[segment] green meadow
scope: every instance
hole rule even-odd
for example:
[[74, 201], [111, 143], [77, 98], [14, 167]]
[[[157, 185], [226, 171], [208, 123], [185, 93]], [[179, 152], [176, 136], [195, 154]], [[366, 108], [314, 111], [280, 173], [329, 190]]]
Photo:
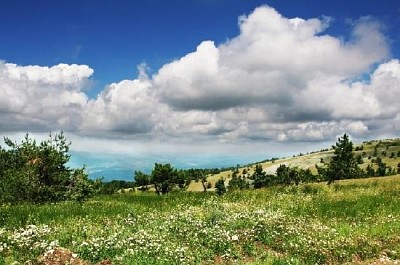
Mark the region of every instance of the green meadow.
[[264, 189], [236, 191], [217, 196], [211, 192], [174, 192], [161, 196], [151, 192], [138, 192], [96, 197], [82, 203], [77, 202], [37, 205], [23, 204], [11, 206], [3, 205], [0, 209], [0, 264], [35, 264], [37, 257], [58, 247], [69, 249], [83, 259], [93, 264], [106, 259], [111, 260], [113, 264], [346, 264], [393, 264], [400, 259], [400, 175], [388, 177], [340, 181], [328, 186], [324, 183], [303, 184], [298, 186], [274, 187]]

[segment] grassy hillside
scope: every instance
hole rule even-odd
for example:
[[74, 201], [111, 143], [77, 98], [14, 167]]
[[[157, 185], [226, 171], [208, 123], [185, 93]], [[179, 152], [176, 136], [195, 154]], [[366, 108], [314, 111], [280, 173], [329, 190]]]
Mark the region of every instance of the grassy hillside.
[[[354, 152], [355, 156], [362, 156], [363, 163], [359, 166], [365, 170], [370, 163], [375, 170], [378, 166], [372, 161], [379, 157], [383, 160], [381, 161], [393, 169], [397, 169], [398, 165], [400, 162], [400, 139], [389, 139], [383, 140], [369, 141], [354, 145], [355, 151]], [[333, 154], [332, 148], [320, 151], [311, 153], [312, 154], [302, 154], [292, 157], [257, 163], [251, 166], [242, 167], [238, 170], [242, 173], [245, 168], [249, 174], [253, 173], [256, 164], [261, 164], [265, 172], [269, 174], [275, 174], [277, 168], [282, 164], [292, 167], [298, 167], [304, 169], [310, 169], [313, 173], [317, 173], [315, 165], [322, 166], [321, 161], [328, 161]], [[218, 174], [209, 176], [208, 179], [214, 187], [216, 181], [221, 178], [226, 179], [226, 184], [228, 183], [233, 172], [231, 171], [225, 171]], [[203, 189], [201, 183], [192, 182], [188, 189], [190, 191], [202, 191]]]
[[343, 181], [329, 186], [324, 183], [233, 192], [217, 197], [213, 193], [183, 192], [159, 196], [153, 193], [137, 193], [98, 197], [82, 204], [71, 202], [43, 205], [0, 206], [0, 264], [36, 264], [38, 257], [46, 253], [48, 259], [62, 247], [73, 252], [74, 257], [88, 261], [74, 264], [93, 264], [109, 258], [114, 264], [346, 264], [398, 264], [400, 257], [400, 175], [390, 177]]

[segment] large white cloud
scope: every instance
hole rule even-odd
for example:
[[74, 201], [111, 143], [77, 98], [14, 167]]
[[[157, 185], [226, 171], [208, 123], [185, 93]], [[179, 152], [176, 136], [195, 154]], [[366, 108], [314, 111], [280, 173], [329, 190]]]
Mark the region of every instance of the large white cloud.
[[328, 20], [311, 19], [305, 20], [299, 18], [289, 19], [282, 16], [274, 9], [267, 7], [260, 7], [248, 16], [240, 18], [240, 35], [217, 48], [213, 42], [207, 41], [200, 44], [195, 52], [191, 53], [180, 59], [164, 66], [154, 78], [155, 84], [159, 88], [162, 100], [177, 109], [222, 109], [251, 104], [266, 103], [289, 104], [297, 94], [306, 89], [309, 81], [321, 75], [338, 78], [339, 81], [359, 75], [370, 68], [371, 64], [378, 62], [385, 58], [388, 52], [384, 36], [380, 32], [376, 22], [365, 19], [361, 20], [354, 26], [353, 34], [348, 42], [344, 42], [340, 39], [327, 35], [323, 35], [323, 31], [328, 25]]
[[93, 70], [85, 65], [72, 65], [60, 64], [52, 67], [30, 66], [20, 66], [4, 62], [0, 62], [0, 116], [2, 121], [0, 126], [2, 131], [28, 130], [40, 131], [41, 130], [56, 130], [64, 127], [70, 129], [76, 127], [79, 123], [80, 112], [85, 108], [87, 100], [86, 94], [82, 91], [88, 83]]
[[388, 58], [390, 52], [379, 23], [370, 18], [362, 18], [354, 22], [350, 36], [336, 37], [324, 33], [330, 22], [329, 18], [318, 19], [286, 18], [272, 8], [264, 6], [256, 9], [250, 15], [239, 17], [240, 35], [219, 45], [209, 40], [199, 44], [196, 50], [164, 66], [152, 77], [146, 75], [144, 66], [140, 67], [139, 78], [132, 80], [124, 80], [108, 85], [96, 98], [88, 99], [83, 90], [93, 72], [87, 65], [58, 65], [53, 67], [23, 66], [0, 63], [0, 117], [3, 122], [0, 130], [29, 130], [46, 130], [59, 128], [97, 137], [105, 136], [132, 139], [157, 139], [174, 142], [212, 141], [240, 143], [266, 141], [323, 141], [345, 132], [361, 137], [399, 134], [400, 126], [400, 61]]

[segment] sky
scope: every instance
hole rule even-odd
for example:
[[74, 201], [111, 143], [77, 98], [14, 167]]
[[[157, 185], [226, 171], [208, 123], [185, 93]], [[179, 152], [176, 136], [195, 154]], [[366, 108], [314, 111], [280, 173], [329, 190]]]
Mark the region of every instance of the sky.
[[179, 168], [227, 166], [318, 150], [334, 143], [339, 135], [347, 132], [354, 141], [400, 137], [400, 3], [396, 1], [355, 0], [351, 1], [221, 0], [205, 0], [91, 1], [87, 0], [43, 1], [0, 1], [0, 135], [19, 139], [28, 131], [34, 138], [43, 139], [51, 132], [63, 131], [71, 142], [71, 166], [86, 164], [91, 175], [130, 179], [134, 170], [150, 171], [154, 162], [170, 162]]

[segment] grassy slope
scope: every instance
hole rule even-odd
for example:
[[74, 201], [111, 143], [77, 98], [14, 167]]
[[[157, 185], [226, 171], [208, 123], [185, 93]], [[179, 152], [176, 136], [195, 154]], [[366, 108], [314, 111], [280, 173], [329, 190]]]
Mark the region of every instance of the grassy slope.
[[[400, 161], [400, 157], [397, 157], [397, 154], [400, 150], [400, 139], [391, 140], [373, 141], [355, 145], [355, 146], [363, 146], [363, 150], [359, 151], [355, 151], [355, 155], [362, 155], [364, 163], [359, 166], [365, 169], [372, 160], [367, 158], [373, 155], [375, 146], [378, 146], [377, 151], [378, 155], [386, 165], [396, 169], [398, 164]], [[305, 169], [310, 168], [314, 174], [316, 171], [315, 164], [321, 165], [321, 158], [326, 161], [333, 155], [333, 150], [328, 151], [322, 151], [304, 155], [280, 159], [273, 162], [270, 161], [261, 163], [264, 170], [269, 174], [274, 174], [279, 165], [284, 164], [291, 167], [297, 167]], [[222, 178], [226, 180], [227, 184], [233, 171], [225, 171], [207, 178], [214, 185], [218, 179]], [[188, 189], [190, 191], [202, 191], [203, 189], [201, 183], [192, 182]], [[239, 169], [241, 173], [244, 168], [246, 168], [251, 175], [254, 171], [255, 165], [251, 166], [253, 167], [243, 167]], [[395, 156], [394, 158], [389, 158], [392, 152], [394, 152]], [[381, 153], [386, 151], [386, 157]], [[395, 146], [392, 144], [398, 144]]]

